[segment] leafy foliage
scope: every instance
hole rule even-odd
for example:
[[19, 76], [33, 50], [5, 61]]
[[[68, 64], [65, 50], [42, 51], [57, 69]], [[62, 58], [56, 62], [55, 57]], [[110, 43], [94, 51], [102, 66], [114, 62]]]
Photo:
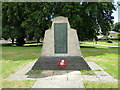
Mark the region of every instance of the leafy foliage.
[[77, 29], [79, 40], [91, 39], [95, 38], [99, 31], [100, 29], [101, 31], [105, 36], [111, 28], [111, 24], [113, 23], [113, 16], [111, 16], [113, 12], [112, 10], [116, 10], [115, 9], [114, 5], [110, 2], [109, 3], [107, 2], [102, 3], [100, 2], [83, 2], [82, 4], [73, 2], [69, 3], [56, 3], [55, 14], [55, 16], [63, 16], [68, 17], [72, 28], [73, 28]]
[[[2, 22], [3, 32], [2, 37], [8, 39], [8, 38], [15, 39], [13, 38], [20, 39], [17, 41], [21, 40], [19, 41], [22, 41], [21, 45], [23, 45], [24, 44], [25, 32], [24, 28], [21, 27], [21, 24], [24, 19], [23, 9], [25, 9], [21, 7], [23, 7], [23, 4], [21, 3], [16, 2], [14, 3], [6, 3], [6, 2], [2, 4], [2, 12], [3, 10], [2, 14], [3, 12], [2, 17]], [[16, 43], [21, 43], [19, 42]]]
[[120, 33], [120, 22], [119, 22], [117, 24], [116, 22], [114, 29], [112, 30]]
[[[102, 34], [107, 35], [108, 31], [111, 30], [111, 25], [113, 22], [113, 18], [112, 14], [114, 9], [115, 11], [115, 8], [112, 2], [82, 2], [81, 4], [78, 2], [63, 2], [39, 2], [19, 2], [9, 3], [4, 2], [2, 5], [3, 15], [3, 33], [2, 37], [6, 39], [10, 38], [14, 39], [15, 38], [17, 39], [18, 45], [23, 45], [24, 43], [24, 38], [27, 38], [27, 40], [34, 40], [32, 39], [39, 41], [40, 37], [43, 37], [44, 35], [45, 30], [47, 30], [51, 25], [51, 17], [63, 16], [68, 17], [71, 27], [77, 30], [78, 36], [81, 41], [95, 38], [98, 33], [99, 35], [99, 31], [103, 32], [102, 33]], [[20, 43], [22, 43], [22, 44], [18, 44]]]

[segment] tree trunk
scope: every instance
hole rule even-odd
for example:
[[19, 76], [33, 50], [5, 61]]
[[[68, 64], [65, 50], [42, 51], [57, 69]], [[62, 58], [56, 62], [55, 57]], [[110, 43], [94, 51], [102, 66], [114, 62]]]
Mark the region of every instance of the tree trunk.
[[97, 40], [96, 43], [97, 45]]
[[14, 39], [12, 39], [12, 44], [14, 44]]
[[16, 45], [19, 46], [23, 46], [25, 43], [24, 38], [20, 38], [16, 40]]
[[39, 38], [37, 40], [37, 44], [40, 43]]

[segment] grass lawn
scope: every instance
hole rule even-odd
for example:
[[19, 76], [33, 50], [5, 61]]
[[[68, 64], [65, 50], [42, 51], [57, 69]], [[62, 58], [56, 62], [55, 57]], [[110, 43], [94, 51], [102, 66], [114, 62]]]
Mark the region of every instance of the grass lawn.
[[[11, 74], [15, 72], [20, 68], [22, 67], [29, 62], [33, 60], [37, 60], [40, 56], [42, 46], [41, 45], [37, 46], [33, 44], [33, 46], [16, 47], [12, 46], [3, 46], [2, 49], [2, 70], [3, 80], [2, 78], [3, 82], [2, 83], [4, 88], [11, 87], [11, 88], [14, 87], [26, 87], [28, 88], [32, 86], [35, 81], [34, 80], [30, 80], [14, 81], [8, 81], [4, 79], [6, 78]], [[101, 46], [86, 44], [81, 44], [81, 52], [83, 56], [84, 56], [86, 61], [93, 61], [97, 63], [99, 65], [107, 72], [111, 75], [116, 78], [118, 78], [118, 49], [116, 48], [110, 48]], [[20, 86], [19, 84], [20, 82]], [[23, 85], [24, 84], [26, 85]]]
[[[118, 88], [118, 83], [114, 83], [102, 82], [88, 81], [83, 81], [84, 87], [86, 88]], [[111, 90], [112, 89], [110, 89], [110, 90]]]
[[82, 75], [95, 75], [94, 71], [92, 70], [80, 70]]
[[[39, 58], [40, 57], [41, 47], [17, 47], [3, 46], [2, 49], [2, 61], [1, 60], [0, 62], [2, 62], [2, 69], [4, 72], [2, 72], [2, 74], [4, 78], [8, 77], [11, 73], [13, 73], [17, 70], [19, 70], [17, 69], [23, 66], [29, 62], [33, 60], [35, 60]], [[8, 69], [9, 67], [9, 71]]]
[[32, 60], [18, 60], [14, 61], [8, 60], [5, 61], [4, 59], [2, 62], [2, 78], [4, 79], [8, 77], [11, 73], [15, 73], [15, 72], [26, 64]]
[[29, 46], [23, 47], [19, 47], [7, 46], [3, 46], [2, 49], [2, 61], [0, 61], [0, 63], [2, 62], [2, 86], [4, 88], [21, 88], [19, 87], [24, 88], [28, 88], [32, 87], [33, 83], [34, 85], [35, 80], [24, 80], [18, 81], [20, 80], [10, 81], [4, 79], [6, 78], [11, 74], [12, 74], [25, 65], [29, 62], [35, 60], [36, 60], [40, 57], [41, 47], [42, 46], [37, 46], [33, 47]]
[[[97, 44], [105, 45], [114, 46], [119, 46], [120, 45], [120, 41], [119, 43], [114, 42], [112, 43], [106, 43], [106, 41], [98, 41]], [[92, 41], [89, 41], [89, 43], [93, 43]], [[87, 42], [88, 42], [88, 41], [87, 40]], [[95, 44], [95, 41], [94, 43]]]
[[37, 80], [20, 80], [8, 81], [4, 80], [6, 81], [3, 81], [2, 86], [4, 88], [31, 88], [34, 84], [36, 81]]
[[39, 75], [42, 71], [43, 70], [33, 70], [35, 71], [30, 70], [30, 71], [26, 73], [26, 75], [30, 74], [28, 75], [33, 74]]
[[99, 65], [108, 73], [115, 78], [119, 79], [118, 78], [118, 48], [112, 48], [100, 46], [87, 44], [81, 44], [81, 50], [82, 54], [85, 58], [86, 61], [93, 61], [97, 63]]
[[41, 46], [32, 47], [30, 46], [26, 47], [28, 46], [24, 47], [20, 47], [8, 46], [3, 46], [2, 49], [2, 59], [5, 60], [12, 60], [10, 61], [16, 60], [20, 60], [31, 59], [35, 59], [40, 57], [41, 50]]
[[118, 43], [113, 43], [115, 42], [111, 43], [101, 42], [96, 43], [99, 44], [100, 44], [113, 46], [118, 46]]
[[0, 87], [7, 88], [27, 88], [31, 87], [34, 83], [36, 81], [32, 80], [28, 80], [16, 81], [18, 80], [14, 81], [9, 81], [4, 79], [7, 78], [10, 74], [14, 73], [19, 69], [32, 60], [18, 60], [14, 61], [6, 60], [7, 61], [3, 60], [2, 63], [2, 74], [0, 73], [2, 76], [1, 81], [2, 79], [2, 86]]

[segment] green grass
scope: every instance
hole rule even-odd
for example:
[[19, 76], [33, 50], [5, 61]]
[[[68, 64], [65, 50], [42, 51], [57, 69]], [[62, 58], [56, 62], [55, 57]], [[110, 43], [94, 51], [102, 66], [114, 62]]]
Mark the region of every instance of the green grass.
[[35, 59], [40, 57], [41, 50], [41, 46], [37, 47], [17, 47], [7, 46], [3, 46], [2, 49], [2, 59], [5, 60], [20, 60], [31, 59]]
[[3, 60], [2, 63], [2, 79], [1, 77], [2, 83], [2, 87], [5, 88], [28, 88], [32, 87], [35, 82], [34, 80], [24, 80], [18, 81], [20, 80], [16, 81], [18, 80], [10, 81], [4, 79], [6, 78], [10, 75], [14, 73], [19, 69], [21, 68], [29, 62], [33, 60], [19, 60], [17, 61], [18, 60], [14, 61], [10, 60], [12, 61], [8, 60]]
[[[29, 62], [33, 60], [37, 60], [40, 56], [41, 50], [41, 46], [38, 46], [35, 45], [31, 46], [18, 47], [10, 46], [3, 46], [2, 49], [2, 61], [1, 60], [0, 63], [2, 62], [2, 67], [3, 82], [3, 86], [5, 87], [19, 87], [19, 84], [18, 83], [21, 83], [20, 86], [26, 87], [30, 88], [32, 84], [28, 85], [25, 83], [31, 83], [33, 82], [34, 84], [34, 81], [28, 81], [30, 80], [26, 81], [22, 80], [23, 81], [6, 81], [5, 78], [9, 76], [11, 74], [12, 74]], [[83, 56], [84, 56], [86, 61], [93, 61], [97, 63], [99, 65], [108, 73], [114, 77], [118, 79], [118, 48], [112, 48], [100, 46], [88, 44], [81, 44], [81, 52]], [[37, 71], [38, 72], [32, 72], [33, 74], [37, 73], [41, 73]], [[108, 86], [111, 86], [111, 83], [107, 83]], [[116, 86], [115, 82], [113, 85], [115, 84]], [[25, 85], [25, 86], [23, 85], [24, 83]], [[16, 85], [18, 84], [18, 86]]]
[[115, 42], [111, 43], [101, 42], [96, 43], [98, 44], [107, 45], [114, 46], [118, 46], [118, 43], [113, 43]]
[[96, 71], [103, 71], [100, 69], [95, 69], [97, 70], [93, 70]]
[[8, 46], [3, 46], [2, 49], [2, 61], [1, 60], [0, 63], [2, 62], [2, 67], [1, 65], [2, 69], [0, 69], [1, 70], [2, 70], [0, 74], [2, 73], [2, 79], [1, 77], [2, 83], [3, 88], [12, 88], [10, 87], [15, 88], [29, 88], [33, 85], [35, 81], [30, 80], [12, 81], [5, 80], [5, 78], [6, 78], [10, 75], [14, 73], [25, 65], [29, 62], [35, 60], [37, 60], [40, 56], [41, 50], [41, 46], [33, 46], [35, 47], [31, 46], [20, 47]]
[[37, 80], [18, 80], [10, 81], [4, 80], [2, 83], [2, 87], [5, 88], [31, 88], [34, 84], [36, 81]]
[[81, 52], [83, 56], [84, 56], [86, 61], [93, 61], [97, 63], [99, 65], [108, 73], [114, 77], [118, 79], [118, 48], [112, 48], [100, 46], [87, 44], [81, 44]]
[[19, 47], [7, 46], [3, 46], [2, 49], [2, 61], [1, 60], [0, 62], [2, 62], [2, 71], [3, 78], [5, 78], [9, 76], [9, 75], [13, 73], [20, 68], [29, 62], [33, 60], [37, 60], [40, 56], [41, 50], [41, 46], [37, 47], [38, 46], [32, 47]]
[[[120, 45], [120, 42], [118, 42], [118, 43], [113, 41], [113, 43], [108, 43], [105, 41], [97, 41], [97, 44], [106, 45], [112, 46], [116, 46]], [[91, 41], [87, 41], [85, 42], [94, 43], [95, 45], [95, 42]]]
[[92, 70], [80, 70], [82, 75], [95, 75], [94, 71]]
[[118, 88], [118, 83], [114, 83], [106, 82], [101, 82], [89, 81], [83, 81], [85, 88]]
[[39, 74], [43, 71], [41, 70], [33, 70], [35, 71], [30, 70], [27, 74], [27, 75], [30, 74]]
[[[2, 63], [2, 77], [3, 79], [7, 78], [10, 74], [14, 73], [19, 69], [21, 68], [26, 64], [31, 61], [33, 60], [20, 60], [16, 61], [6, 60], [8, 61], [3, 60]], [[0, 60], [0, 62], [1, 62], [1, 61]]]

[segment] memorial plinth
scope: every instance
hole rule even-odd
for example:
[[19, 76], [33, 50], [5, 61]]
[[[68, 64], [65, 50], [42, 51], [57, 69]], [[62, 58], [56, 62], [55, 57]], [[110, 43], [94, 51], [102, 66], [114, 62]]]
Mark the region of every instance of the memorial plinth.
[[[45, 31], [45, 35], [42, 49], [42, 53], [41, 56], [35, 64], [32, 69], [35, 70], [40, 70], [38, 69], [47, 70], [76, 70], [85, 69], [90, 70], [90, 68], [86, 62], [81, 54], [79, 42], [76, 30], [71, 28], [70, 29], [70, 25], [67, 18], [65, 17], [60, 17], [62, 16], [58, 17], [57, 17], [53, 19], [52, 25], [51, 29], [49, 29]], [[66, 67], [62, 68], [59, 68], [57, 65], [57, 63], [59, 59], [62, 59], [67, 61], [67, 63]]]

